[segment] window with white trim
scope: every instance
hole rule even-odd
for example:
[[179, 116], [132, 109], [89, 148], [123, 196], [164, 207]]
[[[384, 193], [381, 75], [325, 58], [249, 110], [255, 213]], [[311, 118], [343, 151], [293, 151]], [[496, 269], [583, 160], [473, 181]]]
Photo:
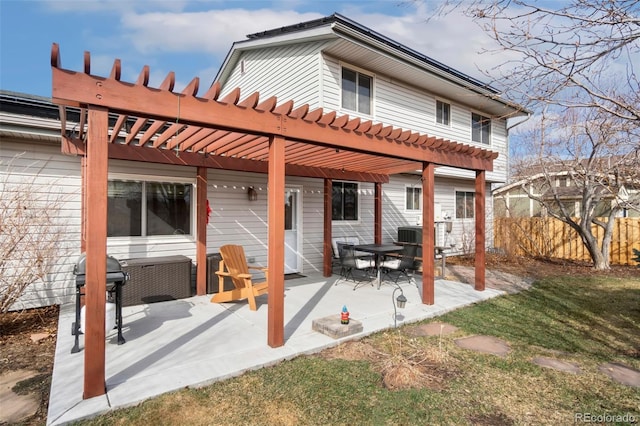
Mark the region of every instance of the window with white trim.
[[490, 144], [491, 130], [491, 118], [487, 117], [481, 115], [476, 113], [472, 113], [472, 121], [471, 125], [472, 129], [472, 141], [485, 144]]
[[443, 125], [450, 126], [450, 104], [439, 100], [436, 100], [436, 122]]
[[107, 237], [137, 237], [160, 236], [192, 234], [193, 190], [193, 185], [189, 183], [182, 183], [147, 181], [134, 181], [110, 179], [108, 185]]
[[456, 218], [461, 219], [469, 219], [474, 218], [475, 203], [474, 200], [475, 194], [474, 192], [460, 191], [455, 191], [455, 203]]
[[408, 211], [421, 211], [421, 202], [422, 188], [418, 187], [407, 186], [405, 192], [405, 209]]
[[354, 70], [343, 67], [342, 70], [342, 108], [370, 115], [371, 113], [372, 91], [373, 77]]
[[358, 220], [358, 205], [359, 201], [358, 190], [358, 184], [350, 182], [334, 182], [332, 184], [332, 221], [353, 221]]

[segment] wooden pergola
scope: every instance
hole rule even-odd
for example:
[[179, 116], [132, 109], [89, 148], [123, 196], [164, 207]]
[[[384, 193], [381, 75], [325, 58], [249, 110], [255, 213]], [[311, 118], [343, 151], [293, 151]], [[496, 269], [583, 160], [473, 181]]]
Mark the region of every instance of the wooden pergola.
[[[121, 62], [116, 58], [109, 76], [101, 77], [90, 74], [90, 53], [84, 52], [84, 70], [77, 72], [61, 68], [59, 47], [54, 42], [51, 53], [52, 81], [52, 99], [60, 108], [62, 152], [81, 156], [82, 165], [83, 217], [83, 249], [86, 253], [86, 306], [84, 377], [84, 399], [105, 394], [105, 312], [107, 225], [107, 183], [109, 158], [195, 167], [197, 171], [196, 200], [196, 241], [197, 295], [206, 294], [206, 212], [207, 168], [268, 173], [268, 343], [272, 348], [284, 345], [284, 217], [281, 206], [285, 203], [285, 175], [324, 178], [324, 275], [331, 276], [331, 200], [333, 179], [373, 182], [375, 186], [374, 241], [381, 244], [382, 228], [382, 184], [388, 182], [391, 174], [422, 170], [423, 229], [434, 229], [434, 170], [437, 165], [475, 170], [475, 236], [475, 290], [485, 290], [485, 173], [492, 170], [497, 153], [483, 149], [344, 115], [338, 116], [335, 111], [311, 110], [307, 104], [295, 107], [292, 101], [278, 103], [275, 96], [262, 100], [257, 92], [241, 100], [239, 88], [220, 98], [220, 85], [216, 82], [201, 96], [197, 96], [200, 81], [195, 77], [180, 94], [173, 91], [175, 76], [171, 71], [158, 88], [148, 87], [149, 68], [145, 65], [136, 82], [121, 82]], [[434, 257], [424, 255], [422, 299], [423, 304], [434, 304]], [[67, 129], [67, 107], [80, 109], [79, 125], [73, 130]], [[423, 232], [423, 253], [434, 253], [433, 233]]]

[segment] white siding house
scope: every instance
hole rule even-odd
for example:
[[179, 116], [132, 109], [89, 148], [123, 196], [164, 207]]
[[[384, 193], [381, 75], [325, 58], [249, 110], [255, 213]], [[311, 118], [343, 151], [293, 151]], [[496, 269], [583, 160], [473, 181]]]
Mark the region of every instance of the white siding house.
[[[495, 90], [485, 84], [435, 61], [340, 15], [335, 14], [326, 18], [250, 35], [247, 40], [235, 42], [219, 72], [217, 80], [221, 82], [223, 95], [239, 86], [245, 95], [258, 91], [262, 97], [275, 96], [279, 99], [293, 99], [296, 105], [307, 103], [311, 109], [319, 108], [390, 125], [490, 150], [500, 154], [494, 161], [494, 170], [486, 174], [487, 194], [493, 185], [506, 182], [508, 154], [508, 119], [527, 115], [519, 107], [500, 99]], [[453, 221], [452, 232], [446, 235], [447, 245], [455, 244], [453, 251], [466, 251], [472, 246], [473, 217], [459, 217], [456, 213], [456, 193], [474, 193], [474, 171], [440, 166], [436, 170], [435, 216], [437, 222], [449, 218]], [[397, 227], [418, 224], [422, 211], [406, 209], [406, 187], [420, 183], [420, 170], [415, 175], [407, 174], [392, 176], [389, 184], [383, 185], [384, 197], [383, 237], [387, 242], [397, 239]], [[343, 106], [344, 84], [342, 75], [344, 68], [370, 78], [370, 111], [366, 113]], [[347, 225], [338, 220], [333, 222], [333, 234], [340, 235], [371, 233], [370, 226], [359, 227], [371, 219], [372, 212], [362, 208], [357, 223]], [[474, 141], [472, 133], [472, 116], [489, 118], [489, 139], [481, 142]], [[440, 103], [448, 105], [448, 123], [438, 123], [437, 108]], [[489, 230], [492, 222], [492, 198], [486, 196], [487, 224]], [[361, 191], [362, 206], [368, 206], [367, 191]], [[488, 232], [487, 241], [491, 244], [492, 234]]]
[[[273, 96], [302, 105], [350, 115], [498, 152], [493, 171], [486, 173], [487, 213], [492, 214], [489, 186], [506, 181], [508, 142], [507, 117], [527, 115], [517, 107], [499, 99], [494, 90], [475, 80], [396, 43], [338, 14], [324, 19], [254, 35], [233, 45], [218, 75], [224, 95], [238, 86], [244, 97], [257, 91], [262, 99]], [[28, 176], [52, 191], [59, 191], [65, 199], [59, 217], [66, 231], [57, 269], [45, 282], [33, 285], [15, 305], [15, 310], [71, 301], [75, 291], [73, 267], [81, 251], [81, 193], [82, 171], [80, 158], [61, 154], [60, 123], [56, 107], [48, 99], [3, 92], [0, 114], [0, 177], [14, 179]], [[207, 196], [211, 209], [207, 231], [207, 253], [216, 252], [221, 245], [232, 243], [244, 246], [247, 257], [257, 264], [267, 264], [267, 176], [263, 174], [213, 169], [208, 170]], [[151, 193], [153, 185], [178, 185], [186, 191], [180, 200], [186, 207], [185, 228], [153, 235], [138, 231], [107, 238], [107, 253], [120, 259], [181, 254], [196, 261], [195, 204], [196, 170], [192, 167], [114, 160], [109, 160], [109, 180], [115, 185], [132, 185], [142, 188], [140, 194]], [[289, 246], [296, 247], [293, 262], [287, 262], [286, 272], [321, 273], [323, 268], [323, 179], [286, 176], [287, 208], [297, 213]], [[465, 208], [474, 191], [474, 173], [468, 170], [442, 167], [436, 169], [435, 202], [435, 221], [452, 220], [452, 232], [436, 236], [436, 245], [449, 245], [456, 253], [468, 249], [474, 226], [473, 212]], [[391, 175], [388, 184], [383, 185], [382, 242], [396, 241], [398, 227], [419, 225], [422, 217], [420, 172]], [[374, 183], [346, 182], [349, 191], [355, 191], [356, 204], [344, 208], [342, 219], [334, 216], [332, 231], [333, 236], [357, 236], [362, 242], [372, 242], [374, 237]], [[344, 106], [343, 73], [345, 69], [362, 79], [371, 92], [361, 107]], [[472, 141], [472, 118], [473, 114], [490, 118], [490, 139], [479, 142]], [[437, 107], [446, 108], [447, 123], [438, 123]], [[120, 229], [130, 225], [127, 221], [114, 218], [113, 226]], [[251, 202], [246, 195], [250, 186], [257, 192], [257, 200]], [[141, 215], [143, 223], [154, 220], [151, 209]], [[114, 205], [131, 201], [114, 195]], [[492, 217], [487, 217], [488, 232]], [[334, 185], [346, 183], [333, 180]]]

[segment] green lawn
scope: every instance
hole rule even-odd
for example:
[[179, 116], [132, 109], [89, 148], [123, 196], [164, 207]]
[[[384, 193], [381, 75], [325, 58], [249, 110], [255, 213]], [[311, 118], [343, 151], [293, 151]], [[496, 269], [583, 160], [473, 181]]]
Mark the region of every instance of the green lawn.
[[[133, 408], [113, 412], [91, 420], [85, 424], [128, 424], [277, 425], [326, 425], [331, 424], [386, 425], [474, 424], [478, 425], [573, 424], [576, 414], [633, 416], [640, 423], [640, 389], [617, 384], [597, 370], [602, 362], [620, 362], [640, 370], [640, 280], [607, 278], [564, 277], [540, 281], [527, 291], [494, 299], [435, 318], [433, 322], [446, 322], [460, 328], [453, 335], [411, 338], [416, 323], [373, 335], [356, 342], [351, 342], [316, 355], [302, 357], [200, 389], [185, 390], [156, 398]], [[476, 334], [487, 334], [507, 340], [512, 351], [505, 358], [461, 349], [453, 343], [456, 338]], [[562, 372], [534, 365], [530, 360], [537, 356], [551, 357], [579, 364], [582, 374]]]

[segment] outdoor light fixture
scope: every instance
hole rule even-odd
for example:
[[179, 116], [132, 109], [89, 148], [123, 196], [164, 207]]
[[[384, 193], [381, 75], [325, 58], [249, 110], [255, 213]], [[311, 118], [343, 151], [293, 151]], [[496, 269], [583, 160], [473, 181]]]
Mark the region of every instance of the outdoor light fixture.
[[402, 309], [405, 307], [407, 300], [403, 293], [401, 293], [396, 299], [396, 303], [398, 308]]
[[[394, 290], [392, 294], [392, 301], [394, 308], [394, 327], [397, 327], [397, 314], [396, 305], [398, 309], [402, 309], [406, 306], [407, 299], [404, 295], [402, 290], [400, 286], [398, 285]], [[395, 294], [399, 289], [400, 291], [400, 295], [396, 298], [395, 299]]]
[[255, 201], [258, 199], [258, 195], [257, 192], [253, 186], [250, 186], [249, 185], [247, 193], [249, 202], [250, 201]]

